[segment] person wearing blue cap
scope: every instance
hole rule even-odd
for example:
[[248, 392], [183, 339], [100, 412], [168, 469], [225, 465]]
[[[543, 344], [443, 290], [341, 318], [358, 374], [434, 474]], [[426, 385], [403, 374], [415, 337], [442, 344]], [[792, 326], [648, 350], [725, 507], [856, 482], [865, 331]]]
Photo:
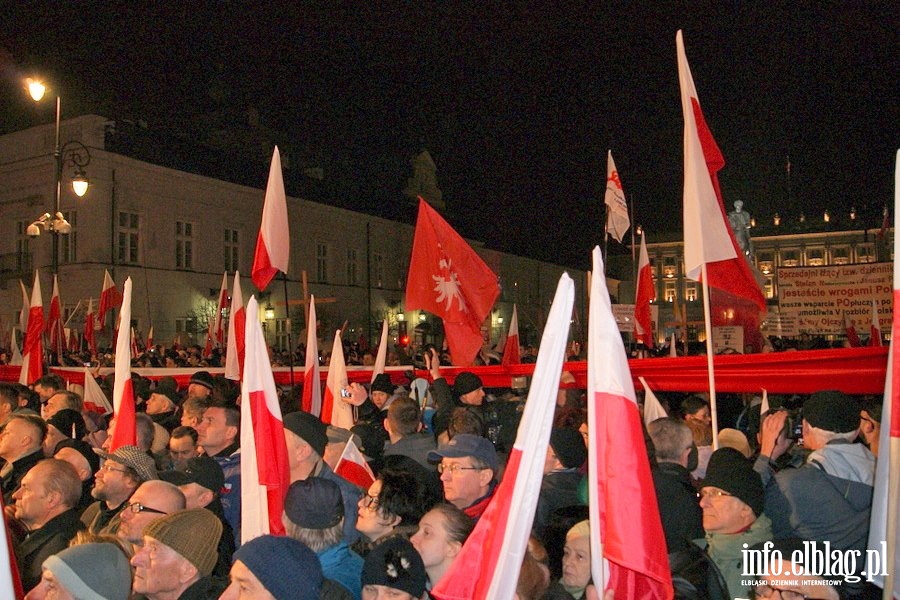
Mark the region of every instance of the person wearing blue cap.
[[436, 464], [443, 487], [445, 500], [461, 509], [476, 521], [486, 509], [496, 488], [499, 462], [496, 450], [490, 440], [480, 436], [469, 434], [458, 434], [437, 450], [428, 454], [429, 462]]

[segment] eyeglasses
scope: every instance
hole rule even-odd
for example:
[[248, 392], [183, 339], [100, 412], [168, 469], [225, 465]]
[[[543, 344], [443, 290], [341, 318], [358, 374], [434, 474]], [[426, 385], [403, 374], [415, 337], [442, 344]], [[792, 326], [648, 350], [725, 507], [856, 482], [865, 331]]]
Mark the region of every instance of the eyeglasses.
[[129, 510], [133, 513], [137, 514], [143, 512], [153, 513], [166, 515], [166, 512], [148, 507], [139, 503], [135, 502], [136, 503], [129, 503], [123, 510]]
[[751, 591], [751, 598], [762, 599], [766, 599], [775, 598], [775, 594], [779, 592], [781, 600], [818, 600], [816, 597], [808, 596], [800, 592], [783, 589], [767, 585], [760, 585]]
[[379, 504], [378, 495], [374, 496], [367, 494], [362, 496], [361, 500], [363, 508], [374, 510], [376, 510]]
[[437, 464], [437, 471], [441, 474], [445, 472], [449, 472], [453, 475], [460, 471], [470, 470], [474, 470], [478, 471], [487, 469], [484, 467], [466, 467], [459, 464], [453, 464], [445, 465], [442, 463]]
[[721, 497], [733, 497], [734, 495], [721, 490], [709, 489], [704, 489], [697, 493], [698, 499], [713, 499]]
[[126, 469], [122, 469], [114, 468], [110, 465], [111, 461], [106, 461], [103, 466], [99, 469], [107, 472], [113, 472], [126, 473], [129, 471]]

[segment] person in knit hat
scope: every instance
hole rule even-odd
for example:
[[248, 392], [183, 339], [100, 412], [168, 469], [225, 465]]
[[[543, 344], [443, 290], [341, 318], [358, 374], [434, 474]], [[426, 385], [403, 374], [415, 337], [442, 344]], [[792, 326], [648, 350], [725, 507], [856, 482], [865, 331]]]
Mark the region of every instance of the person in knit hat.
[[587, 450], [582, 436], [577, 430], [570, 428], [554, 428], [551, 433], [546, 455], [540, 492], [536, 508], [533, 529], [534, 534], [542, 540], [545, 528], [553, 512], [562, 507], [582, 504], [578, 491], [579, 485], [583, 477], [581, 468], [587, 457]]
[[234, 556], [235, 560], [231, 570], [231, 583], [219, 600], [237, 600], [241, 598], [252, 598], [282, 600], [319, 600], [325, 582], [319, 560], [314, 552], [298, 540], [282, 536], [263, 535], [243, 544]]
[[394, 536], [375, 546], [365, 558], [361, 580], [362, 586], [362, 600], [374, 600], [387, 597], [397, 600], [419, 600], [425, 592], [427, 576], [422, 558], [409, 541], [401, 536]]
[[703, 527], [706, 533], [705, 539], [710, 557], [722, 573], [731, 597], [748, 597], [749, 587], [742, 582], [749, 580], [742, 573], [743, 550], [749, 546], [772, 539], [771, 521], [763, 514], [765, 493], [760, 476], [753, 469], [753, 464], [737, 450], [730, 448], [722, 448], [712, 453], [700, 491], [700, 506], [703, 512]]
[[222, 526], [218, 518], [206, 509], [198, 508], [176, 512], [151, 522], [144, 530], [143, 545], [130, 560], [134, 570], [133, 593], [143, 595], [150, 600], [208, 598], [216, 598], [226, 586], [210, 577], [218, 558], [216, 547], [222, 532]]
[[[53, 597], [64, 598], [101, 598], [105, 600], [128, 600], [131, 594], [132, 580], [128, 558], [122, 548], [115, 544], [103, 542], [82, 544], [70, 547], [44, 560], [41, 582], [26, 596], [26, 600], [34, 600]], [[50, 596], [55, 592], [57, 596]], [[63, 592], [69, 595], [64, 597]]]

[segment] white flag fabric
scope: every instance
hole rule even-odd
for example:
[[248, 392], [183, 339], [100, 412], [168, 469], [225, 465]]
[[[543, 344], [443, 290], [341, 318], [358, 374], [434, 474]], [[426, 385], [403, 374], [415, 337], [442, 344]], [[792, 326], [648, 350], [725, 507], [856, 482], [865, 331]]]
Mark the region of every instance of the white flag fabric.
[[385, 372], [387, 351], [388, 331], [388, 322], [386, 318], [383, 322], [380, 340], [370, 382], [374, 382], [377, 375]]
[[334, 472], [357, 486], [363, 490], [367, 490], [375, 480], [375, 476], [362, 453], [356, 445], [352, 436], [347, 442], [334, 468]]
[[288, 273], [290, 242], [287, 206], [279, 149], [276, 145], [273, 153], [263, 208], [262, 217], [251, 274], [251, 278], [258, 289], [264, 290], [277, 272]]
[[760, 411], [761, 419], [771, 409], [769, 404], [767, 391], [764, 387], [762, 390], [762, 397], [760, 407]]
[[84, 367], [84, 375], [85, 379], [84, 388], [84, 401], [85, 407], [101, 414], [113, 414], [113, 408], [105, 394], [102, 390], [88, 367]]
[[639, 379], [645, 391], [643, 415], [645, 425], [648, 425], [655, 420], [660, 418], [664, 418], [668, 416], [658, 399], [647, 383], [644, 377], [640, 376]]
[[630, 225], [630, 219], [622, 185], [610, 149], [608, 153], [605, 201], [607, 212], [606, 233], [621, 242]]
[[245, 341], [246, 311], [243, 304], [239, 272], [235, 271], [230, 309], [229, 325], [227, 336], [227, 345], [225, 369], [225, 377], [231, 380], [240, 381], [245, 357]]
[[325, 396], [323, 402], [322, 420], [334, 426], [349, 429], [354, 425], [353, 406], [341, 398], [341, 390], [348, 386], [348, 377], [341, 336], [341, 330], [337, 330], [335, 335], [326, 383]]

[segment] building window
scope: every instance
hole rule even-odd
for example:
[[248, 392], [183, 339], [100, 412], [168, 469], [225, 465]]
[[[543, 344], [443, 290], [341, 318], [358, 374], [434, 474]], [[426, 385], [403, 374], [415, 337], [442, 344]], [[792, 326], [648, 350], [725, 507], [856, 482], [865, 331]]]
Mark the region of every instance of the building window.
[[322, 283], [328, 283], [328, 246], [324, 243], [317, 243], [316, 248], [316, 266], [317, 282]]
[[795, 267], [800, 265], [799, 254], [799, 250], [794, 249], [792, 250], [783, 250], [781, 254], [782, 262], [782, 266], [789, 267]]
[[350, 285], [357, 285], [358, 281], [358, 261], [357, 250], [349, 247], [346, 254], [347, 258], [346, 266], [347, 284]]
[[193, 223], [181, 221], [176, 221], [175, 226], [176, 269], [193, 269]]
[[289, 334], [288, 330], [289, 324], [289, 320], [285, 318], [277, 318], [274, 323], [275, 327], [274, 344], [274, 348], [278, 350], [286, 350], [289, 346]]
[[674, 278], [677, 273], [677, 261], [676, 257], [672, 256], [664, 256], [663, 273], [664, 277], [669, 278]]
[[770, 299], [774, 298], [774, 275], [770, 275], [765, 277], [764, 286], [764, 293], [766, 298]]
[[224, 243], [223, 249], [224, 253], [224, 269], [229, 272], [234, 272], [239, 271], [239, 257], [240, 253], [239, 236], [238, 230], [234, 229], [225, 228], [223, 237]]
[[384, 279], [384, 258], [382, 254], [378, 253], [374, 253], [372, 257], [372, 273], [373, 283], [375, 287], [382, 288]]
[[676, 281], [672, 280], [664, 280], [664, 297], [667, 302], [674, 302], [676, 297]]
[[139, 215], [135, 213], [125, 212], [119, 212], [118, 217], [117, 240], [117, 259], [120, 264], [134, 264], [139, 263], [140, 258], [139, 249], [140, 245], [139, 228]]
[[685, 282], [685, 299], [688, 301], [696, 301], [698, 298], [698, 291], [696, 282]]
[[63, 213], [64, 217], [72, 227], [69, 234], [59, 236], [59, 248], [60, 254], [59, 259], [60, 263], [73, 263], [77, 261], [77, 239], [78, 235], [77, 226], [77, 211], [68, 211]]
[[806, 250], [807, 266], [825, 266], [825, 252], [824, 248], [819, 248], [809, 248]]
[[756, 256], [757, 260], [757, 267], [760, 272], [767, 275], [773, 272], [775, 263], [774, 258], [774, 253], [771, 251], [758, 252]]
[[30, 252], [30, 239], [26, 234], [27, 227], [30, 225], [30, 221], [16, 221], [16, 254], [15, 258], [16, 264], [16, 270], [21, 273], [26, 273], [31, 271], [32, 262]]
[[857, 248], [857, 262], [862, 263], [875, 262], [874, 244], [860, 244]]
[[837, 265], [844, 265], [849, 264], [850, 260], [850, 249], [846, 246], [831, 248], [831, 263]]
[[651, 275], [654, 280], [658, 277], [658, 273], [657, 269], [656, 260], [653, 256], [649, 258], [650, 264]]

